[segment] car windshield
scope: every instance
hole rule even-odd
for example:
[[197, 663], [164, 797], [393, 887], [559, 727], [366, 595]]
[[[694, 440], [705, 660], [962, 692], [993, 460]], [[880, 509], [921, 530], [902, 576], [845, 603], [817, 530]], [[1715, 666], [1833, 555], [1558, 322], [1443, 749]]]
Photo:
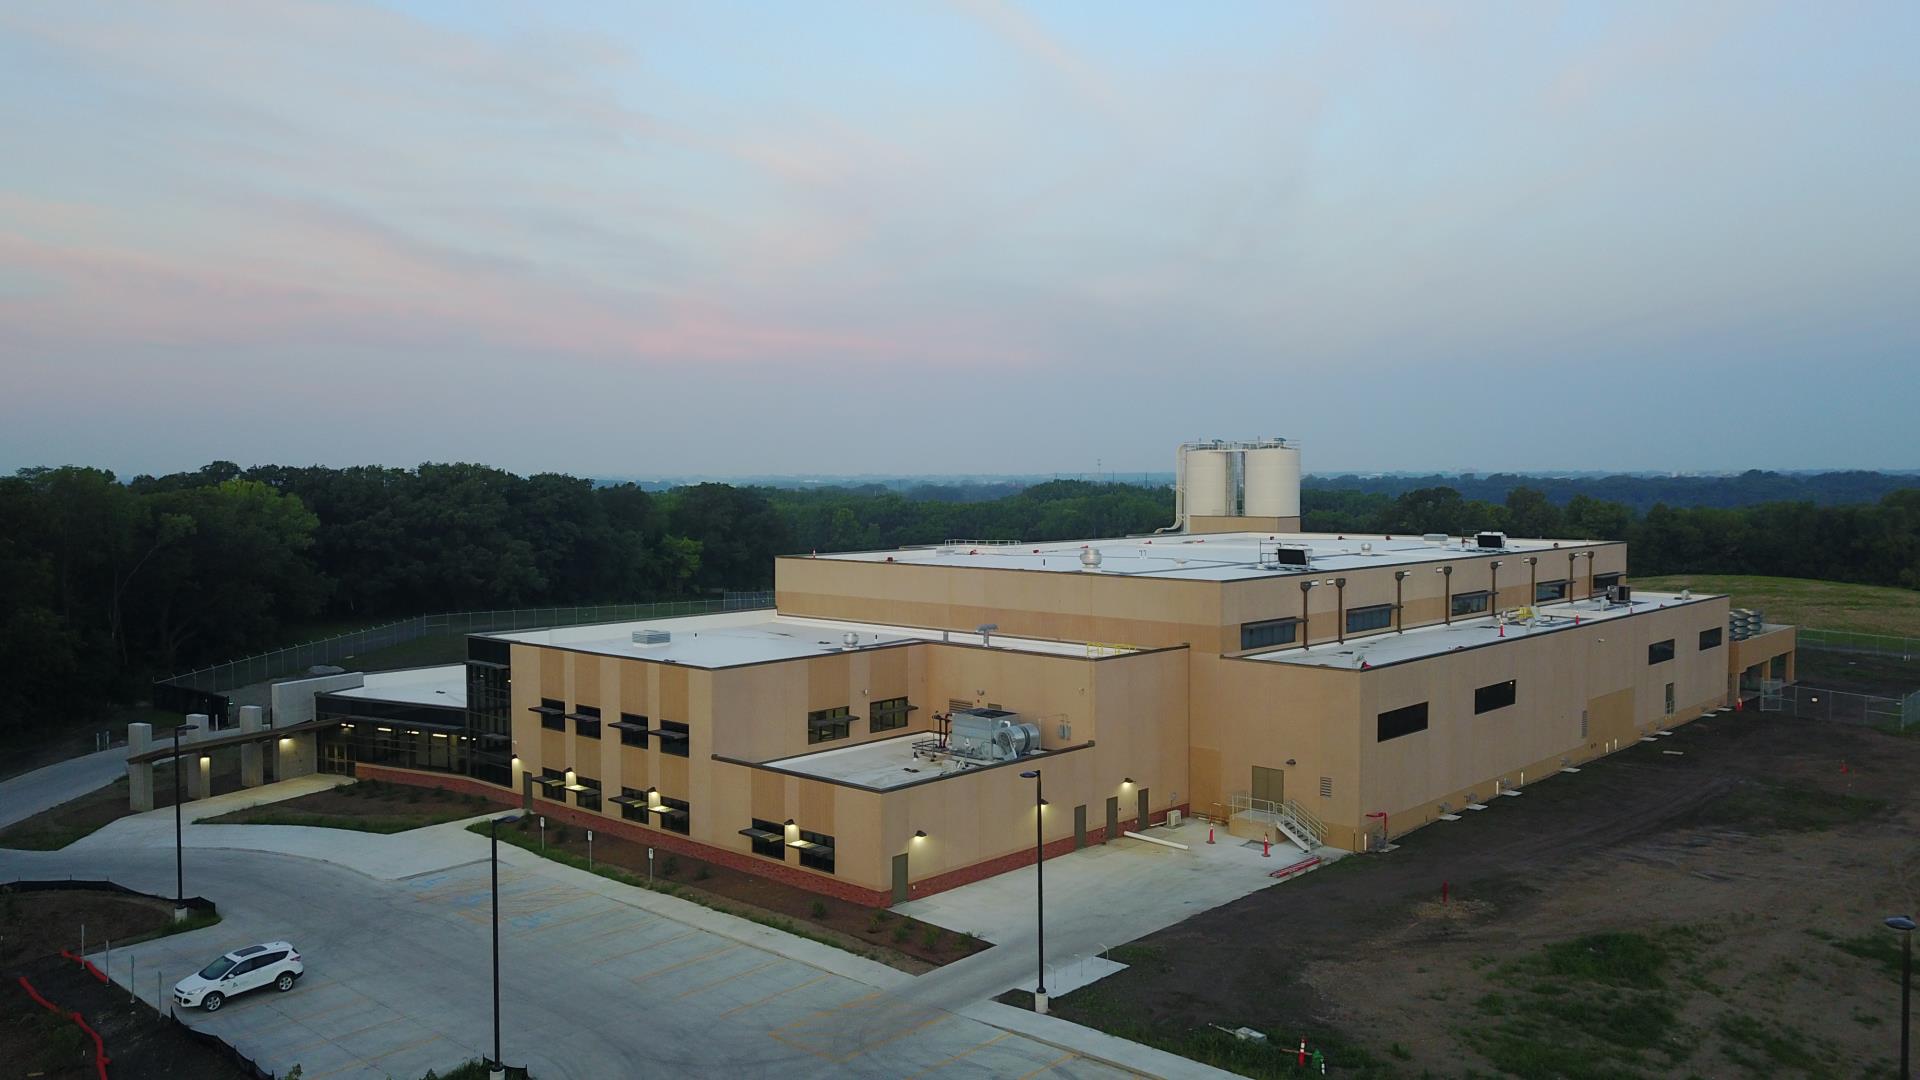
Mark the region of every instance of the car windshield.
[[228, 957], [222, 956], [211, 963], [198, 973], [201, 978], [211, 980], [219, 979], [234, 967], [236, 962]]

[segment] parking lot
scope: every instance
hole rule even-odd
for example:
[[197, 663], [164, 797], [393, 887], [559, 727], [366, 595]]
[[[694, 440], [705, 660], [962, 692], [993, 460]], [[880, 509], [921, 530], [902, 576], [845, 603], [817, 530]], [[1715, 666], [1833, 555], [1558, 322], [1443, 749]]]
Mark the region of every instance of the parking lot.
[[[570, 881], [542, 866], [502, 866], [503, 1056], [545, 1080], [659, 1072], [685, 1076], [769, 1076], [776, 1075], [1105, 1077], [1127, 1073], [941, 1008], [912, 1004], [890, 991], [912, 977], [818, 945], [830, 967], [869, 966], [858, 977], [763, 948], [749, 939], [763, 928], [691, 907], [684, 921], [598, 891], [597, 879]], [[264, 990], [235, 999], [217, 1014], [185, 1013], [188, 1023], [221, 1036], [264, 1067], [282, 1073], [298, 1063], [306, 1079], [414, 1077], [489, 1053], [491, 1036], [488, 866], [475, 862], [407, 879], [379, 881], [330, 864], [258, 853], [210, 852], [194, 856], [199, 880], [265, 870], [263, 899], [232, 903], [221, 926], [114, 951], [109, 969], [146, 999], [226, 949], [258, 939], [286, 936], [304, 952], [308, 973], [290, 994]], [[747, 930], [736, 937], [699, 924], [710, 918]], [[679, 903], [647, 894], [649, 903]]]

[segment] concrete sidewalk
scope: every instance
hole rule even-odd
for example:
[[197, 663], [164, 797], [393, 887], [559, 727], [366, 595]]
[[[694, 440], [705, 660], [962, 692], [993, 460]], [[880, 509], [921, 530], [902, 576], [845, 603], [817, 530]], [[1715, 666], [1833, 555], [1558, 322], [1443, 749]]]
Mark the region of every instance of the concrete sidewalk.
[[110, 784], [125, 773], [128, 747], [121, 746], [62, 761], [0, 782], [0, 827], [7, 826]]

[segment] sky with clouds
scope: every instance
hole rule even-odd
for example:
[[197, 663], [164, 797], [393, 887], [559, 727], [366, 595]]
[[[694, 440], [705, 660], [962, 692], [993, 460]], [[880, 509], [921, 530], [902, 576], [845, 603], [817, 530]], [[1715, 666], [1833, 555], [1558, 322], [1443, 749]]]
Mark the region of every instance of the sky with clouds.
[[593, 475], [1165, 470], [1180, 439], [1282, 434], [1304, 442], [1308, 469], [1920, 467], [1920, 70], [1916, 3], [1046, 3], [586, 3], [21, 0], [0, 10], [0, 468], [72, 462], [136, 472], [191, 468], [212, 459], [335, 464], [463, 460]]

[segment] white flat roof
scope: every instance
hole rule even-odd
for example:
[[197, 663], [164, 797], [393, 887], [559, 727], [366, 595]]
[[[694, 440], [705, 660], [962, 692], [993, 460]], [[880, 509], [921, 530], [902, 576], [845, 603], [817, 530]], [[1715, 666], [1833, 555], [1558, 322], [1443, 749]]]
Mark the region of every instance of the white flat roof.
[[463, 663], [439, 666], [367, 673], [360, 687], [330, 691], [332, 696], [460, 708], [466, 706], [466, 669]]
[[1643, 612], [1722, 598], [1718, 595], [1695, 595], [1685, 600], [1677, 594], [1651, 593], [1635, 589], [1630, 604], [1608, 604], [1603, 597], [1534, 606], [1534, 621], [1508, 621], [1503, 630], [1496, 615], [1454, 618], [1451, 624], [1424, 625], [1401, 632], [1388, 631], [1349, 638], [1345, 643], [1325, 642], [1304, 648], [1285, 648], [1245, 658], [1256, 661], [1357, 669], [1364, 663], [1371, 667], [1424, 658], [1465, 648], [1568, 630], [1576, 625], [1605, 621]]
[[[971, 542], [894, 550], [821, 554], [812, 557], [850, 561], [952, 566], [1213, 581], [1235, 581], [1447, 561], [1479, 557], [1520, 556], [1586, 548], [1614, 541], [1587, 540], [1509, 539], [1503, 549], [1462, 548], [1463, 538], [1451, 537], [1444, 544], [1428, 543], [1419, 536], [1245, 532], [1026, 543]], [[1262, 556], [1277, 544], [1308, 549], [1311, 566], [1262, 566]], [[1101, 565], [1090, 572], [1080, 559], [1088, 548], [1101, 553]]]
[[[943, 642], [981, 646], [981, 634], [780, 615], [761, 610], [685, 617], [495, 633], [486, 636], [518, 642], [705, 668], [719, 668], [824, 655], [848, 650], [846, 634], [855, 634], [855, 649], [918, 642]], [[1131, 651], [1113, 646], [990, 635], [989, 647], [1014, 651], [1078, 657], [1104, 656]], [[666, 631], [672, 636], [668, 642], [656, 645], [635, 644], [631, 635], [640, 630]]]
[[[873, 788], [888, 789], [1008, 763], [982, 763], [941, 752], [916, 753], [912, 744], [934, 738], [934, 732], [922, 731], [896, 737], [760, 763], [780, 770]], [[1045, 751], [1018, 759], [1021, 763], [1040, 762], [1050, 755]]]

